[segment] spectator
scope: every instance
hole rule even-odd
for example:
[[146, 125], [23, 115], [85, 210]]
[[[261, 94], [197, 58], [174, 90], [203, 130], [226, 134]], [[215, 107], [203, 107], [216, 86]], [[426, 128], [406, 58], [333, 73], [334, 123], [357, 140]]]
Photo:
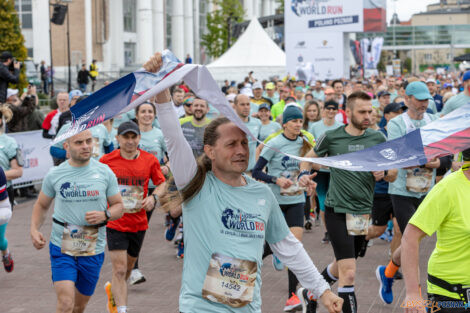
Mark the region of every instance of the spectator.
[[224, 85], [221, 89], [221, 90], [224, 94], [228, 94], [228, 92], [227, 92], [230, 87], [229, 81], [227, 80], [224, 81]]
[[45, 64], [45, 60], [41, 61], [40, 71], [41, 79], [43, 86], [43, 92], [44, 94], [48, 94], [48, 86], [49, 82], [47, 70]]
[[0, 56], [0, 103], [4, 103], [7, 98], [7, 89], [9, 83], [17, 84], [19, 80], [20, 70], [20, 63], [15, 60], [10, 52], [4, 51]]
[[77, 82], [79, 85], [79, 87], [82, 92], [86, 92], [88, 83], [89, 83], [89, 77], [92, 77], [87, 69], [85, 64], [82, 64], [81, 70], [78, 73], [77, 78]]
[[97, 76], [98, 76], [98, 69], [96, 64], [96, 60], [94, 58], [91, 63], [89, 69], [89, 74], [92, 81], [92, 90], [90, 91], [94, 92], [95, 85]]
[[185, 61], [186, 64], [192, 64], [192, 59], [190, 55], [191, 54], [187, 54]]
[[[20, 132], [41, 129], [42, 124], [44, 117], [42, 113], [37, 109], [37, 103], [36, 86], [29, 86], [27, 92], [23, 93], [21, 101], [15, 96], [18, 101], [8, 102], [8, 106], [12, 112], [13, 116], [7, 126], [9, 132]], [[9, 98], [9, 99], [13, 99], [13, 96]]]
[[57, 132], [58, 128], [59, 118], [61, 114], [69, 109], [69, 100], [68, 93], [64, 91], [57, 93], [56, 101], [58, 109], [52, 111], [48, 114], [44, 120], [42, 125], [43, 131], [43, 137], [46, 138], [50, 138], [50, 139], [54, 138]]

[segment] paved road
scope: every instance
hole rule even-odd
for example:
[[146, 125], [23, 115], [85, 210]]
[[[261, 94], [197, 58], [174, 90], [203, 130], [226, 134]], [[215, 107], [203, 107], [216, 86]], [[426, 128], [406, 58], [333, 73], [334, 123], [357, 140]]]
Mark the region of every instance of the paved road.
[[[15, 270], [10, 275], [0, 270], [0, 312], [5, 313], [54, 312], [56, 298], [50, 278], [50, 266], [47, 249], [38, 251], [33, 248], [29, 235], [30, 218], [33, 201], [27, 201], [15, 207], [12, 219], [7, 229], [9, 244], [15, 260]], [[145, 313], [149, 312], [168, 313], [178, 312], [178, 298], [183, 260], [176, 259], [176, 251], [174, 245], [164, 240], [163, 214], [159, 213], [153, 215], [141, 255], [141, 268], [147, 279], [146, 283], [129, 288], [129, 307], [131, 313]], [[388, 260], [388, 244], [377, 238], [369, 249], [365, 258], [359, 260], [355, 286], [360, 313], [380, 313], [403, 312], [400, 306], [405, 294], [403, 281], [397, 281], [394, 286], [395, 300], [392, 305], [383, 305], [378, 295], [378, 283], [375, 277], [375, 269], [378, 264], [385, 264]], [[263, 312], [281, 313], [287, 297], [287, 272], [276, 272], [271, 265], [271, 258], [267, 257], [262, 272], [263, 284], [262, 288]], [[317, 227], [312, 231], [304, 235], [304, 245], [317, 267], [321, 270], [333, 259], [333, 253], [330, 245], [324, 245], [320, 243], [323, 234], [321, 228]], [[105, 282], [111, 278], [111, 266], [109, 258], [106, 257], [97, 289], [88, 306], [87, 313], [106, 313], [106, 298], [103, 288]], [[423, 240], [421, 247], [421, 271], [422, 285], [425, 286], [426, 261], [432, 250], [435, 242], [433, 238]], [[42, 230], [49, 237], [51, 227], [50, 208], [49, 216]], [[318, 312], [326, 312], [323, 308]]]

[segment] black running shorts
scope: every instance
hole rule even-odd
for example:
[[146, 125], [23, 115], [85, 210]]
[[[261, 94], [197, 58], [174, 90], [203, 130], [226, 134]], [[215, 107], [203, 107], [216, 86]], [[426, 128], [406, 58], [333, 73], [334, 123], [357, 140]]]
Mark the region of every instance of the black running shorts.
[[391, 199], [389, 194], [374, 194], [373, 205], [371, 216], [372, 220], [372, 224], [376, 226], [386, 226], [391, 217], [390, 216], [394, 216], [393, 211], [393, 207]]
[[365, 236], [352, 236], [348, 234], [346, 223], [346, 213], [335, 213], [332, 207], [325, 206], [325, 219], [326, 227], [335, 256], [336, 260], [348, 259], [352, 258], [356, 259], [366, 243]]
[[146, 231], [130, 232], [122, 232], [106, 227], [107, 237], [107, 242], [109, 251], [120, 250], [126, 250], [128, 255], [135, 258], [138, 257], [140, 249], [141, 249]]
[[288, 227], [303, 227], [304, 219], [304, 210], [305, 202], [301, 203], [281, 205], [280, 206], [281, 210], [284, 215], [285, 219], [287, 223]]
[[393, 206], [394, 216], [396, 217], [398, 225], [402, 234], [403, 234], [408, 223], [411, 218], [425, 197], [418, 198], [398, 195], [393, 195], [392, 193], [391, 198]]

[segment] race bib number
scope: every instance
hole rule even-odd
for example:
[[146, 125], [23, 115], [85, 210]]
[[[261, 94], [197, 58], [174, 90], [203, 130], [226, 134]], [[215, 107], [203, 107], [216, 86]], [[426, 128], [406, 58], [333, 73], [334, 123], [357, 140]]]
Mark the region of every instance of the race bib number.
[[290, 179], [293, 183], [290, 187], [286, 188], [280, 188], [280, 194], [283, 196], [293, 196], [302, 194], [306, 189], [305, 187], [301, 187], [298, 182], [297, 178], [299, 174], [299, 171], [293, 171], [287, 172], [289, 171], [285, 171], [280, 175], [283, 177]]
[[91, 226], [66, 225], [63, 229], [61, 252], [68, 255], [73, 256], [91, 256], [96, 254], [95, 252], [98, 235], [98, 228]]
[[406, 186], [407, 190], [411, 192], [424, 193], [428, 192], [430, 188], [432, 183], [432, 179], [433, 171], [427, 168], [415, 168], [413, 169], [407, 169], [406, 178]]
[[349, 235], [354, 236], [363, 235], [367, 235], [368, 231], [369, 221], [369, 214], [351, 214], [347, 213], [346, 216], [346, 224], [348, 232]]
[[211, 258], [208, 270], [205, 279], [202, 291], [203, 298], [210, 301], [228, 305], [235, 308], [243, 307], [252, 301], [255, 283], [257, 275], [257, 263], [253, 261], [242, 260], [217, 253], [213, 253]]
[[139, 212], [142, 208], [142, 201], [144, 197], [144, 190], [143, 186], [135, 186], [119, 185], [119, 189], [120, 189], [123, 202], [124, 209], [124, 213], [135, 213]]
[[101, 150], [100, 147], [99, 138], [93, 137], [92, 140], [93, 140], [92, 147], [92, 157], [95, 158], [99, 157], [100, 155]]

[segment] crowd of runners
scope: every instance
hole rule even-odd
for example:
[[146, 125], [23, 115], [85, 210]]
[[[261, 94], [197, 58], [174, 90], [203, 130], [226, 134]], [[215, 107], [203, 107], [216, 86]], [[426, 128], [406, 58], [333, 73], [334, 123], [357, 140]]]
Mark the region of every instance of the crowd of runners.
[[[106, 252], [112, 264], [112, 274], [105, 286], [109, 313], [127, 313], [128, 285], [146, 283], [145, 275], [139, 269], [139, 255], [152, 214], [156, 208], [166, 211], [164, 239], [175, 244], [177, 258], [184, 258], [179, 304], [180, 312], [261, 312], [261, 272], [264, 258], [270, 257], [275, 270], [287, 272], [288, 291], [284, 311], [316, 312], [319, 305], [325, 306], [328, 312], [357, 313], [361, 299], [355, 294], [356, 267], [376, 237], [390, 242], [390, 262], [375, 268], [380, 297], [385, 304], [393, 303], [393, 281], [405, 278], [407, 312], [426, 312], [419, 282], [418, 253], [420, 239], [438, 232], [436, 248], [429, 260], [427, 294], [432, 302], [462, 301], [462, 308], [439, 307], [441, 312], [467, 312], [470, 296], [470, 212], [467, 207], [470, 202], [470, 150], [433, 160], [419, 167], [372, 172], [355, 172], [321, 166], [312, 162], [301, 162], [286, 155], [315, 158], [355, 152], [400, 137], [449, 113], [470, 101], [470, 71], [459, 74], [304, 82], [288, 77], [259, 82], [251, 76], [240, 83], [225, 81], [222, 90], [238, 117], [263, 144], [249, 137], [208, 102], [200, 98], [183, 83], [176, 85], [130, 111], [51, 146], [50, 153], [55, 165], [45, 177], [33, 208], [31, 223], [31, 238], [35, 249], [49, 248], [52, 278], [57, 298], [57, 312], [83, 312], [96, 287]], [[22, 158], [18, 143], [8, 135], [8, 124], [13, 114], [8, 104], [1, 106], [0, 199], [0, 249], [5, 270], [10, 273], [14, 268], [13, 252], [8, 249], [5, 230], [12, 213], [14, 194], [10, 181], [22, 175]], [[57, 94], [58, 109], [47, 114], [42, 125], [44, 137], [51, 138], [67, 131], [71, 125], [70, 107], [78, 104], [86, 97], [79, 91]], [[302, 245], [303, 233], [313, 227], [324, 228], [324, 237], [316, 239], [331, 247], [334, 257], [324, 269], [317, 270]], [[43, 234], [40, 229], [53, 202], [52, 234]], [[143, 67], [155, 73], [161, 67], [161, 55], [156, 53]], [[337, 295], [330, 289], [337, 281]]]

